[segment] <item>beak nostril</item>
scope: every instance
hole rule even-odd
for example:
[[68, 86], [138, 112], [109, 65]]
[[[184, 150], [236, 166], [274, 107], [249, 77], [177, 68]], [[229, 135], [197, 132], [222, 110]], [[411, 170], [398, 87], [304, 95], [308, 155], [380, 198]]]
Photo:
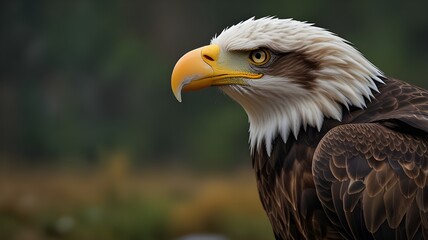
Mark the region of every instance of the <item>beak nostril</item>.
[[214, 59], [208, 55], [204, 54], [203, 57], [204, 58], [210, 61], [214, 61]]

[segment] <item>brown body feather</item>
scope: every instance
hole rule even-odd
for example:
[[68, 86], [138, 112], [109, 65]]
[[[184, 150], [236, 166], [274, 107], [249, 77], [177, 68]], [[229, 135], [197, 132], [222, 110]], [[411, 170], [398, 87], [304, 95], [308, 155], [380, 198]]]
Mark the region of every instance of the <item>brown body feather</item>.
[[253, 164], [256, 172], [261, 200], [273, 227], [276, 239], [415, 239], [428, 238], [428, 95], [427, 91], [394, 79], [384, 79], [385, 84], [378, 84], [379, 91], [371, 101], [367, 100], [367, 108], [363, 109], [356, 108], [344, 109], [342, 122], [326, 118], [320, 132], [314, 128], [301, 129], [297, 138], [290, 136], [285, 144], [279, 135], [273, 143], [272, 153], [269, 157], [265, 150], [253, 152]]

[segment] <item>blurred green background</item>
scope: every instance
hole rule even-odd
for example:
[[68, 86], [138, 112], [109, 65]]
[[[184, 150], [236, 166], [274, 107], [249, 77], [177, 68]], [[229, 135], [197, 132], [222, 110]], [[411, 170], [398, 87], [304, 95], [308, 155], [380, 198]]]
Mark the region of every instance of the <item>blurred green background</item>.
[[428, 89], [428, 1], [308, 1], [227, 1], [167, 0], [147, 1], [115, 0], [99, 1], [43, 1], [5, 0], [0, 3], [1, 32], [0, 45], [0, 114], [1, 118], [0, 163], [0, 239], [176, 239], [194, 234], [215, 234], [220, 239], [274, 239], [259, 202], [247, 146], [247, 117], [240, 107], [215, 89], [184, 94], [182, 105], [176, 101], [170, 89], [170, 75], [176, 61], [187, 51], [206, 44], [224, 28], [251, 17], [276, 16], [313, 22], [338, 34], [351, 42], [370, 60], [388, 75]]

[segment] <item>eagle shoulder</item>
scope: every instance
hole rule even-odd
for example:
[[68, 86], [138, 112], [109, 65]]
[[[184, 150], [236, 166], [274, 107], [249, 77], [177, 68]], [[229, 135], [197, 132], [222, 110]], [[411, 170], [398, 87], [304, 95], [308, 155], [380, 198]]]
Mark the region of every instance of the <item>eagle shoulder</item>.
[[413, 239], [428, 238], [428, 134], [422, 135], [415, 135], [395, 131], [378, 123], [361, 123], [340, 125], [330, 130], [319, 143], [314, 153], [312, 169], [316, 190], [326, 215], [337, 228], [343, 237], [347, 239]]

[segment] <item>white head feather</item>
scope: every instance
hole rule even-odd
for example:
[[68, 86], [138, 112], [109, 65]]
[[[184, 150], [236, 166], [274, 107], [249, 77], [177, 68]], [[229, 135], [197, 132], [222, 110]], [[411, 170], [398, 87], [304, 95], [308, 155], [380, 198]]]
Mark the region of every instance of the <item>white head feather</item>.
[[282, 77], [266, 75], [259, 79], [247, 80], [248, 86], [232, 85], [220, 87], [223, 91], [236, 101], [243, 106], [249, 118], [250, 128], [250, 144], [251, 152], [262, 147], [264, 141], [267, 153], [271, 153], [273, 140], [279, 134], [286, 143], [290, 132], [297, 138], [300, 128], [310, 126], [320, 130], [325, 117], [342, 121], [342, 106], [365, 108], [365, 100], [373, 97], [372, 91], [378, 91], [375, 82], [381, 82], [382, 73], [345, 40], [326, 30], [307, 23], [289, 19], [266, 18], [256, 19], [252, 18], [226, 29], [218, 36], [213, 38], [211, 43], [219, 45], [223, 51], [246, 50], [251, 50], [263, 47], [271, 49], [277, 52], [298, 52], [320, 63], [320, 67], [313, 72], [316, 77], [313, 84], [315, 88], [310, 91], [292, 79]]

